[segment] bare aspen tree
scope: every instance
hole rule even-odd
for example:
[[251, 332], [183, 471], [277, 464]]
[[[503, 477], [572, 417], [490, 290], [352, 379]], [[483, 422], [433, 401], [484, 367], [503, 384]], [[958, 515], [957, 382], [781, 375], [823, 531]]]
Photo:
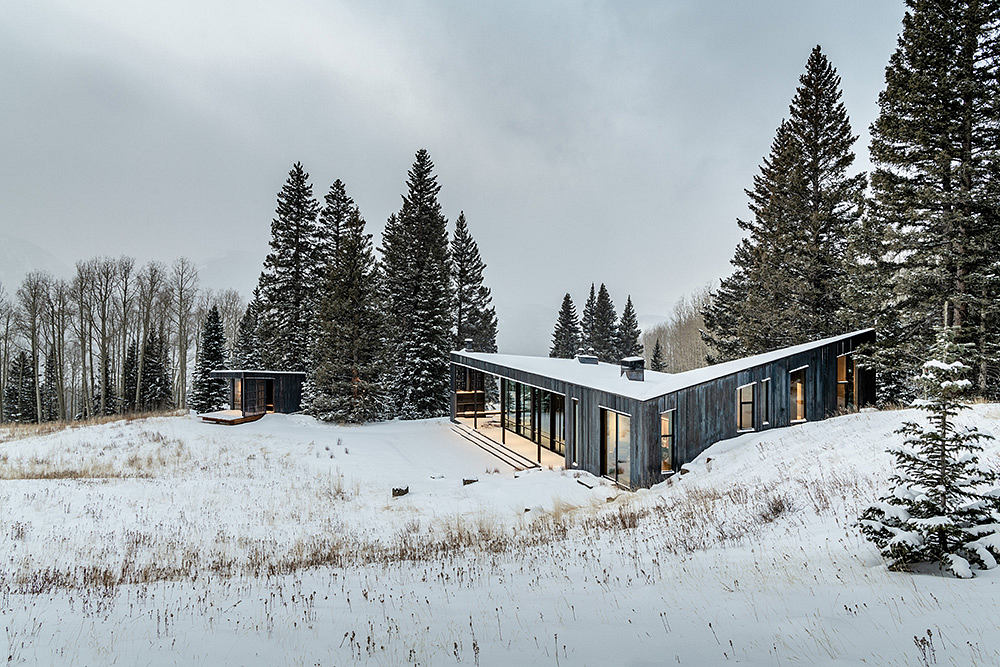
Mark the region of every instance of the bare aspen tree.
[[117, 275], [118, 279], [117, 290], [118, 325], [120, 330], [118, 364], [118, 395], [124, 402], [125, 386], [125, 360], [128, 352], [130, 331], [129, 327], [136, 297], [136, 279], [135, 258], [123, 256], [118, 259], [117, 266], [118, 270]]
[[182, 409], [187, 409], [187, 360], [192, 328], [191, 321], [198, 291], [198, 274], [196, 266], [187, 258], [181, 257], [173, 263], [171, 276], [172, 308], [172, 318], [175, 326], [177, 361], [177, 375], [175, 387], [175, 404]]
[[91, 304], [90, 299], [93, 268], [92, 262], [85, 262], [81, 261], [76, 263], [76, 274], [72, 283], [73, 299], [77, 312], [77, 316], [74, 321], [79, 349], [81, 400], [80, 415], [86, 418], [92, 415], [92, 381], [88, 383], [89, 371], [88, 347], [91, 317]]
[[10, 357], [15, 331], [14, 308], [7, 295], [5, 288], [0, 283], [0, 422], [6, 420], [2, 398], [5, 394]]
[[138, 406], [141, 402], [142, 372], [145, 359], [146, 342], [154, 328], [154, 310], [157, 306], [163, 300], [167, 282], [167, 268], [159, 262], [149, 262], [144, 267], [137, 281], [138, 317], [138, 353], [137, 376], [134, 400], [134, 405]]
[[41, 400], [40, 371], [40, 352], [44, 323], [44, 311], [47, 295], [48, 284], [50, 280], [49, 276], [42, 272], [31, 272], [26, 275], [17, 293], [18, 302], [22, 315], [25, 338], [27, 339], [35, 381], [36, 421], [40, 424], [43, 418]]
[[47, 309], [49, 328], [49, 335], [51, 350], [56, 366], [55, 373], [57, 410], [60, 418], [64, 419], [72, 414], [71, 403], [67, 394], [66, 370], [67, 366], [67, 332], [71, 330], [73, 317], [72, 287], [66, 280], [58, 279], [51, 282], [48, 294]]
[[235, 341], [240, 321], [245, 311], [245, 303], [238, 291], [233, 289], [227, 289], [217, 293], [216, 304], [222, 320], [226, 341], [227, 357], [231, 355], [235, 345]]
[[681, 298], [675, 305], [668, 320], [643, 333], [642, 340], [648, 361], [656, 341], [660, 340], [666, 372], [675, 373], [705, 366], [707, 362], [706, 357], [709, 350], [700, 333], [705, 326], [701, 312], [710, 298], [710, 287], [705, 287], [689, 296]]
[[95, 260], [92, 286], [94, 311], [97, 330], [100, 397], [100, 414], [109, 414], [109, 393], [113, 384], [111, 364], [112, 360], [115, 317], [115, 295], [118, 276], [118, 266], [115, 260], [106, 257]]

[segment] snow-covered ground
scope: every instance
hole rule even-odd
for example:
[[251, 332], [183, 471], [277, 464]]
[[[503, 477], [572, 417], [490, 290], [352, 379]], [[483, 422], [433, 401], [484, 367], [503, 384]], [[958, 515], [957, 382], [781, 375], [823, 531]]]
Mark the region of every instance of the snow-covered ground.
[[[229, 428], [180, 417], [119, 422], [12, 440], [0, 429], [0, 639], [14, 664], [408, 664], [818, 664], [995, 664], [1000, 662], [1000, 625], [993, 612], [1000, 597], [1000, 572], [982, 572], [973, 580], [890, 572], [852, 524], [861, 510], [880, 492], [888, 475], [893, 430], [917, 412], [863, 413], [720, 442], [687, 467], [692, 472], [650, 490], [625, 494], [584, 473], [547, 469], [515, 474], [436, 420], [338, 428], [300, 416], [273, 415], [249, 424]], [[965, 419], [1000, 437], [1000, 405], [978, 405]], [[984, 459], [1000, 466], [1000, 443], [993, 442]], [[409, 495], [391, 498], [392, 487], [409, 486]]]

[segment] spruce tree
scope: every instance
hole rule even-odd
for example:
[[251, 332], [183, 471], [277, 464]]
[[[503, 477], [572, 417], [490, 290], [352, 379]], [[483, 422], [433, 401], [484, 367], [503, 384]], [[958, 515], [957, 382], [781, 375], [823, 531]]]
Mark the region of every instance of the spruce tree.
[[124, 394], [122, 400], [122, 405], [123, 411], [127, 413], [136, 411], [138, 407], [136, 404], [136, 384], [138, 380], [138, 345], [134, 342], [129, 345], [124, 361], [123, 370], [123, 384]]
[[617, 316], [614, 305], [606, 286], [602, 283], [599, 289], [594, 308], [592, 342], [595, 353], [600, 360], [611, 363], [616, 363], [620, 360], [618, 355], [619, 351], [620, 341], [618, 330]]
[[659, 338], [655, 340], [650, 362], [650, 370], [660, 372], [665, 372], [665, 364], [663, 358], [663, 353]]
[[483, 273], [485, 265], [481, 258], [478, 246], [469, 232], [464, 213], [460, 211], [451, 245], [451, 275], [455, 291], [454, 316], [456, 334], [455, 349], [462, 349], [466, 339], [472, 339], [473, 350], [483, 352], [496, 352], [497, 320], [490, 290], [484, 285]]
[[171, 373], [168, 344], [164, 332], [150, 332], [145, 342], [141, 365], [142, 369], [139, 393], [141, 400], [141, 409], [145, 411], [159, 411], [169, 409], [172, 405], [172, 392]]
[[[879, 116], [871, 126], [872, 192], [879, 223], [893, 231], [889, 252], [900, 260], [896, 266], [889, 265], [890, 302], [879, 307], [898, 311], [899, 335], [876, 341], [886, 359], [903, 361], [902, 369], [880, 363], [875, 372], [914, 374], [916, 360], [923, 359], [933, 342], [934, 325], [956, 325], [967, 341], [976, 343], [976, 357], [969, 361], [976, 371], [975, 382], [979, 394], [995, 393], [1000, 376], [991, 370], [997, 362], [993, 345], [999, 334], [996, 249], [1000, 244], [1000, 81], [996, 75], [1000, 59], [1000, 4], [992, 0], [907, 0], [902, 30], [885, 72], [885, 87], [879, 96]], [[895, 399], [909, 398], [910, 391]]]
[[260, 313], [262, 306], [259, 289], [255, 289], [252, 297], [245, 310], [238, 327], [231, 363], [233, 368], [247, 370], [261, 370], [263, 366], [261, 350], [260, 327]]
[[594, 340], [594, 327], [595, 323], [594, 318], [597, 300], [595, 288], [595, 284], [592, 282], [589, 294], [583, 310], [580, 322], [581, 330], [581, 344], [586, 352], [588, 352], [595, 347]]
[[40, 394], [40, 401], [42, 409], [42, 421], [55, 421], [61, 419], [59, 408], [58, 383], [57, 375], [58, 371], [55, 350], [50, 348], [46, 354]]
[[643, 355], [643, 347], [640, 341], [641, 331], [639, 327], [636, 313], [629, 295], [618, 325], [618, 359], [639, 356]]
[[972, 345], [956, 343], [960, 333], [954, 327], [939, 327], [929, 360], [923, 364], [918, 382], [924, 398], [913, 404], [928, 414], [925, 423], [907, 422], [896, 432], [908, 437], [903, 445], [889, 450], [896, 460], [897, 471], [891, 479], [894, 489], [863, 513], [860, 522], [862, 532], [877, 545], [893, 570], [904, 570], [921, 563], [933, 563], [959, 577], [972, 577], [972, 566], [986, 569], [995, 567], [1000, 556], [1000, 489], [993, 487], [998, 475], [993, 469], [980, 461], [981, 441], [992, 438], [974, 428], [957, 424], [958, 415], [970, 407], [961, 401], [972, 385], [969, 379], [973, 369], [962, 361]]
[[270, 251], [265, 259], [259, 285], [262, 308], [260, 312], [263, 365], [288, 371], [306, 371], [306, 358], [316, 291], [314, 281], [319, 239], [317, 217], [319, 210], [308, 175], [297, 161], [277, 197], [276, 216], [272, 221]]
[[348, 196], [345, 185], [340, 179], [336, 179], [325, 196], [323, 206], [319, 214], [317, 230], [316, 271], [314, 281], [317, 286], [322, 286], [325, 282], [330, 268], [335, 260], [341, 232], [346, 226], [356, 207], [352, 198]]
[[225, 368], [225, 337], [220, 314], [217, 307], [213, 306], [206, 317], [202, 329], [200, 342], [189, 403], [192, 409], [199, 413], [206, 413], [226, 408], [228, 401], [228, 382], [223, 378], [215, 378], [210, 375], [211, 371]]
[[381, 370], [382, 316], [379, 300], [379, 278], [370, 235], [365, 233], [365, 222], [355, 206], [341, 227], [337, 252], [325, 282], [316, 316], [316, 339], [309, 377], [311, 393], [307, 411], [319, 419], [327, 421], [362, 423], [376, 419], [381, 413], [383, 392]]
[[16, 423], [37, 423], [36, 380], [31, 359], [24, 350], [12, 357], [8, 371], [7, 380], [5, 385], [4, 408], [4, 414], [7, 420]]
[[[789, 118], [780, 123], [770, 149], [748, 194], [752, 219], [737, 221], [746, 234], [733, 256], [734, 273], [724, 280], [705, 311], [706, 341], [713, 350], [709, 360], [716, 362], [757, 353], [843, 332], [844, 293], [847, 289], [847, 239], [861, 219], [865, 174], [848, 175], [855, 159], [853, 145], [856, 140], [843, 103], [839, 76], [817, 45], [811, 53], [789, 109]], [[860, 328], [864, 323], [851, 323], [848, 328]]]
[[559, 358], [572, 358], [576, 355], [581, 344], [581, 337], [580, 328], [575, 307], [569, 293], [565, 293], [552, 336], [552, 345], [548, 356]]
[[387, 327], [391, 412], [403, 418], [427, 418], [447, 414], [449, 402], [449, 355], [454, 339], [452, 332], [452, 294], [447, 227], [437, 196], [440, 189], [433, 171], [433, 164], [426, 150], [417, 151], [414, 164], [408, 173], [407, 191], [400, 211], [389, 218], [384, 232], [382, 249], [385, 285], [385, 310], [390, 321]]

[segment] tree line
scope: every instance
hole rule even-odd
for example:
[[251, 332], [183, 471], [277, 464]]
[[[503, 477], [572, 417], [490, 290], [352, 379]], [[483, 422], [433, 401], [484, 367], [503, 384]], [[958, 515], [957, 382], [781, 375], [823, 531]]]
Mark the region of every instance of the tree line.
[[734, 272], [723, 280], [703, 312], [710, 362], [723, 361], [873, 325], [878, 338], [858, 359], [875, 370], [880, 402], [907, 402], [919, 392], [915, 379], [934, 342], [938, 327], [954, 327], [957, 344], [971, 344], [968, 376], [976, 393], [985, 397], [1000, 397], [1000, 272], [996, 254], [1000, 242], [1000, 2], [908, 0], [898, 44], [885, 70], [885, 86], [878, 98], [879, 114], [871, 127], [870, 154], [874, 169], [870, 175], [853, 171], [856, 140], [842, 98], [841, 79], [819, 46], [811, 52], [788, 111], [748, 192], [750, 217], [737, 223], [747, 233], [732, 257]]
[[641, 334], [636, 313], [630, 295], [619, 318], [609, 292], [604, 282], [596, 291], [593, 282], [581, 316], [579, 318], [570, 293], [564, 295], [553, 333], [549, 356], [559, 358], [571, 358], [580, 352], [593, 353], [600, 361], [615, 363], [625, 358], [642, 355], [643, 349], [640, 339]]
[[0, 285], [0, 421], [31, 422], [90, 418], [104, 415], [187, 407], [187, 365], [197, 355], [198, 343], [195, 333], [209, 310], [214, 307], [224, 316], [228, 350], [235, 341], [236, 328], [243, 311], [243, 301], [235, 289], [217, 293], [199, 289], [198, 270], [188, 258], [179, 258], [170, 266], [155, 261], [139, 266], [132, 257], [101, 257], [78, 262], [71, 278], [58, 278], [44, 272], [29, 272], [13, 294]]

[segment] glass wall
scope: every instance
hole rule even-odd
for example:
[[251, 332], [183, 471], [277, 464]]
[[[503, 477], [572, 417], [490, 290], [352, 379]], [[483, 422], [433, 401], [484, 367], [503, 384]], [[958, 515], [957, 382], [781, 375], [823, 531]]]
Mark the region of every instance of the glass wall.
[[565, 454], [565, 398], [559, 394], [509, 380], [505, 380], [502, 387], [504, 410], [503, 427], [528, 440], [559, 454]]
[[845, 354], [837, 357], [837, 401], [838, 409], [843, 410], [849, 410], [854, 408], [856, 404], [857, 387], [856, 386], [856, 369], [852, 354]]
[[792, 371], [790, 374], [790, 418], [791, 422], [806, 421], [806, 367]]
[[601, 442], [604, 461], [603, 474], [625, 486], [630, 486], [630, 417], [607, 409], [601, 409], [602, 435]]

